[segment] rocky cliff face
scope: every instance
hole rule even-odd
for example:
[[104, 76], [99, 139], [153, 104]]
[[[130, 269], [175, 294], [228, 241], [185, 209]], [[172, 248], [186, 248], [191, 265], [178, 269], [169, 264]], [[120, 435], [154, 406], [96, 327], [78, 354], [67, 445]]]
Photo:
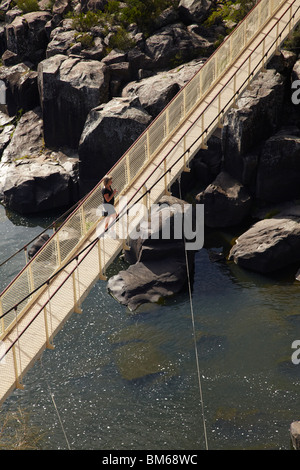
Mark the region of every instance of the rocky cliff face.
[[[0, 172], [0, 196], [4, 204], [22, 213], [29, 213], [52, 207], [55, 199], [57, 205], [69, 203], [74, 195], [81, 195], [92, 187], [115, 163], [156, 115], [191, 77], [211, 53], [220, 30], [200, 27], [215, 2], [184, 0], [177, 2], [164, 2], [166, 8], [151, 23], [151, 34], [146, 34], [138, 24], [130, 24], [125, 32], [113, 22], [103, 23], [103, 13], [109, 2], [97, 0], [88, 2], [84, 1], [56, 0], [51, 7], [49, 2], [41, 0], [38, 4], [38, 11], [24, 12], [10, 0], [4, 0], [0, 5], [1, 17], [3, 21], [0, 31], [0, 51], [2, 62], [0, 69], [0, 79], [6, 88], [5, 99], [0, 106], [3, 121], [6, 115], [12, 119], [5, 124], [0, 134], [2, 162]], [[22, 185], [18, 176], [21, 158], [30, 172], [30, 187], [42, 179], [43, 185], [52, 186], [46, 183], [47, 175], [41, 165], [41, 156], [48, 161], [62, 155], [69, 164], [72, 192], [68, 190], [70, 181], [66, 181], [66, 191], [70, 197], [55, 198], [56, 189], [48, 191], [49, 203], [41, 206], [34, 197], [29, 203], [18, 206], [17, 202], [27, 198], [24, 192], [25, 179], [24, 164], [22, 168]], [[34, 109], [40, 116], [37, 131], [39, 136], [38, 153], [30, 150], [37, 145], [36, 138], [30, 130], [30, 114]], [[15, 137], [26, 133], [28, 141], [24, 147], [21, 139]], [[8, 185], [7, 172], [14, 175], [13, 184]], [[57, 164], [57, 168], [65, 179], [65, 168]], [[176, 66], [194, 60], [189, 66]], [[118, 112], [112, 114], [118, 99]], [[15, 127], [8, 132], [7, 125]], [[93, 164], [96, 157], [96, 172]]]

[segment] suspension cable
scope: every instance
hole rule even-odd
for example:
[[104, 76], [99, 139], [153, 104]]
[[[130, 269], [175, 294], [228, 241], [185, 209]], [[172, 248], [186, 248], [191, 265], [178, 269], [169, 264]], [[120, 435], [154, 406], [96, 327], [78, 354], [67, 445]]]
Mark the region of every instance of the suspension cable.
[[[191, 316], [193, 333], [194, 348], [195, 352], [196, 364], [198, 383], [200, 398], [202, 414], [203, 426], [204, 431], [205, 447], [208, 451], [208, 443], [204, 407], [203, 393], [202, 389], [201, 376], [199, 364], [197, 343], [196, 338], [196, 334], [195, 325], [193, 304], [192, 295], [190, 274], [190, 270], [189, 265], [187, 253], [185, 236], [183, 235], [184, 248], [186, 265], [188, 285], [189, 299]], [[178, 182], [180, 199], [182, 199], [181, 188], [181, 174], [178, 179]]]
[[68, 450], [71, 450], [70, 444], [65, 430], [64, 427], [63, 422], [60, 415], [58, 408], [56, 404], [53, 392], [52, 392], [47, 378], [45, 373], [44, 366], [42, 360], [42, 356], [40, 359], [41, 368], [43, 372], [44, 377], [46, 382], [50, 397], [57, 415], [61, 428], [65, 438]]

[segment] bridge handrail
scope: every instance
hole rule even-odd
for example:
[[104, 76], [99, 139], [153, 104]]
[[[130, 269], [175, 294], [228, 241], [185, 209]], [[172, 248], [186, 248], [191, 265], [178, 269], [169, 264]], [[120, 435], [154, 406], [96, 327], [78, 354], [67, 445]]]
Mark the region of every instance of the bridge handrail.
[[[253, 37], [257, 35], [265, 24], [282, 5], [284, 1], [279, 2], [272, 0], [261, 0], [248, 14], [238, 26], [219, 47], [195, 75], [180, 91], [167, 106], [112, 168], [110, 172], [117, 187], [122, 188], [121, 194], [127, 189], [154, 157], [168, 139], [193, 111], [203, 97], [230, 66]], [[26, 296], [33, 292], [35, 287], [41, 285], [43, 280], [47, 279], [72, 257], [77, 246], [92, 229], [99, 220], [97, 209], [103, 201], [101, 191], [101, 180], [95, 187], [83, 200], [78, 207], [36, 255], [7, 287], [0, 296], [0, 335], [15, 321], [15, 315], [4, 317], [3, 312], [11, 310], [16, 303], [16, 299], [26, 299], [20, 309], [19, 316], [23, 308], [27, 307], [30, 301]], [[238, 41], [242, 38], [242, 48]], [[214, 80], [209, 81], [211, 74]], [[222, 56], [223, 61], [217, 60]], [[238, 42], [240, 47], [235, 47]], [[289, 4], [294, 5], [295, 1]]]

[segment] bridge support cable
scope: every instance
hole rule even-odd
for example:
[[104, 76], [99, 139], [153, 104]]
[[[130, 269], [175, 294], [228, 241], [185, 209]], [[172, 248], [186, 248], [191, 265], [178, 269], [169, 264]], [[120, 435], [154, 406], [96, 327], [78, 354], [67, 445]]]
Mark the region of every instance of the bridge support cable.
[[[193, 304], [192, 291], [189, 262], [187, 253], [185, 237], [183, 233], [183, 238], [185, 257], [188, 286], [189, 301], [192, 326], [192, 332], [194, 348], [196, 364], [196, 368], [198, 383], [200, 402], [201, 410], [205, 445], [205, 449], [208, 450], [208, 443], [206, 423], [204, 407], [204, 399], [203, 395], [201, 375], [199, 363], [199, 357], [197, 345], [196, 335], [195, 320]], [[180, 199], [182, 199], [181, 186], [181, 174], [178, 179], [179, 195]]]
[[50, 398], [52, 402], [55, 411], [60, 425], [65, 439], [68, 450], [71, 450], [71, 448], [67, 434], [65, 430], [64, 425], [57, 406], [53, 392], [51, 390], [44, 368], [42, 357], [40, 359], [40, 363], [44, 378], [45, 379]]

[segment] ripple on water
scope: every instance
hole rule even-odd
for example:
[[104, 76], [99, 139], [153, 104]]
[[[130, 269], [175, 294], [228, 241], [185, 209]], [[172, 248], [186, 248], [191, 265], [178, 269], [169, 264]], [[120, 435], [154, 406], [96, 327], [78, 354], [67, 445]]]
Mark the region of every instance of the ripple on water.
[[[223, 260], [213, 262], [205, 248], [197, 254], [192, 295], [195, 326], [195, 339], [188, 293], [184, 292], [158, 305], [131, 314], [107, 294], [105, 282], [97, 282], [82, 306], [84, 312], [80, 315], [74, 314], [55, 338], [55, 349], [46, 351], [24, 379], [25, 391], [16, 390], [5, 404], [4, 410], [23, 407], [32, 411], [32, 420], [46, 435], [43, 447], [49, 449], [66, 449], [66, 440], [51, 399], [52, 393], [72, 449], [204, 449], [203, 424], [195, 351], [197, 347], [210, 449], [251, 448], [289, 448], [289, 424], [299, 415], [298, 394], [300, 368], [291, 364], [291, 342], [300, 338], [299, 303], [299, 284], [294, 283], [290, 275], [279, 279], [249, 273]], [[50, 219], [8, 218], [0, 205], [0, 251], [2, 260], [42, 229]], [[111, 275], [124, 265], [118, 259], [108, 274]], [[0, 281], [6, 283], [9, 273], [2, 272]]]

